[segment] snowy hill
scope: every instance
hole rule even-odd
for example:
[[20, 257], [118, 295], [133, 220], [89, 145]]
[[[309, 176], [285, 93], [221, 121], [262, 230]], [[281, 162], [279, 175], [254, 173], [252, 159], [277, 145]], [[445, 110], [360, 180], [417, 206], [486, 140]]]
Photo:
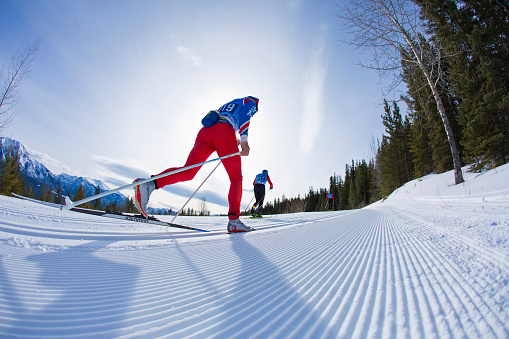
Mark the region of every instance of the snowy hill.
[[[97, 186], [99, 186], [101, 192], [111, 190], [108, 186], [99, 180], [88, 178], [73, 176], [63, 173], [56, 176], [42, 164], [31, 156], [25, 146], [17, 141], [8, 138], [0, 137], [0, 159], [5, 160], [5, 155], [11, 146], [14, 149], [19, 149], [18, 153], [20, 156], [20, 169], [26, 176], [26, 181], [32, 185], [33, 193], [39, 197], [42, 191], [43, 184], [52, 188], [56, 192], [60, 184], [62, 188], [62, 194], [66, 195], [70, 192], [72, 198], [81, 184], [89, 196], [93, 195]], [[116, 201], [118, 205], [124, 203], [126, 198], [123, 194], [117, 193], [102, 199], [102, 203], [110, 203]]]
[[60, 210], [0, 195], [0, 337], [48, 338], [52, 337], [149, 338], [420, 338], [509, 338], [509, 164], [481, 174], [464, 172], [466, 183], [454, 187], [452, 172], [427, 177], [407, 183], [385, 200], [359, 210], [278, 215], [263, 220], [247, 219], [243, 222], [258, 228], [254, 233], [226, 235], [226, 217], [178, 217], [176, 221], [212, 231], [207, 233], [154, 226], [126, 221], [118, 221]]

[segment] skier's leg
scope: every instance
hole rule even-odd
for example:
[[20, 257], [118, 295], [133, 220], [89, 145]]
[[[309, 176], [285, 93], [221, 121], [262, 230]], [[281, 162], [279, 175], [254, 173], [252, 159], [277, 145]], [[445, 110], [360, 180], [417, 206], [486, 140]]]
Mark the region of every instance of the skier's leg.
[[[209, 156], [213, 153], [214, 149], [209, 138], [210, 130], [204, 127], [199, 132], [196, 138], [195, 143], [190, 153], [184, 166], [169, 168], [157, 175], [180, 169], [180, 168], [189, 166], [206, 161]], [[201, 168], [201, 166], [194, 168], [158, 179], [156, 183], [157, 188], [161, 188], [167, 185], [185, 181], [192, 180]]]
[[254, 218], [256, 215], [257, 211], [257, 207], [259, 203], [260, 198], [259, 193], [258, 184], [255, 184], [254, 187], [255, 202], [254, 203], [251, 210], [251, 214]]
[[[221, 160], [229, 177], [230, 181], [230, 187], [228, 195], [229, 209], [228, 214], [230, 220], [238, 219], [240, 215], [240, 207], [242, 195], [242, 182], [241, 159], [240, 155]], [[235, 132], [231, 125], [224, 123], [217, 123], [210, 128], [213, 129], [213, 143], [219, 157], [225, 156], [234, 153], [238, 152], [237, 138], [236, 137]]]
[[255, 199], [256, 201], [254, 205], [252, 206], [256, 207], [259, 206], [262, 199], [263, 195], [261, 188], [262, 185], [258, 184], [257, 183], [254, 187]]
[[261, 212], [264, 200], [265, 192], [265, 185], [264, 185], [258, 184], [260, 185], [254, 185], [257, 187], [255, 187], [257, 203], [256, 214], [260, 214]]
[[260, 195], [261, 193], [261, 198], [260, 198], [258, 210], [261, 211], [261, 209], [263, 206], [264, 202], [264, 198], [266, 194], [265, 189], [265, 185], [263, 185], [262, 188], [261, 192]]

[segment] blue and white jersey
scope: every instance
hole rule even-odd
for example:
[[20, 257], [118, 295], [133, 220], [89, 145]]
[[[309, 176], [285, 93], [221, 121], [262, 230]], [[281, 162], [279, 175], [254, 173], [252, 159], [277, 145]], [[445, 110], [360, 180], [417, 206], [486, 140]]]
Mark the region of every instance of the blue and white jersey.
[[261, 184], [265, 185], [267, 182], [267, 174], [263, 173], [259, 173], [261, 174], [256, 175], [254, 182], [254, 184]]
[[235, 130], [239, 132], [241, 140], [241, 142], [247, 142], [248, 138], [248, 131], [250, 122], [250, 118], [257, 112], [257, 100], [259, 99], [248, 97], [236, 99], [225, 104], [218, 109], [219, 115], [220, 115], [219, 122], [226, 122], [232, 125]]
[[268, 182], [270, 186], [271, 190], [273, 188], [273, 184], [271, 180], [269, 174], [268, 176], [268, 171], [264, 170], [263, 172], [256, 175], [254, 182], [253, 180], [253, 185], [261, 184], [265, 186], [266, 183]]

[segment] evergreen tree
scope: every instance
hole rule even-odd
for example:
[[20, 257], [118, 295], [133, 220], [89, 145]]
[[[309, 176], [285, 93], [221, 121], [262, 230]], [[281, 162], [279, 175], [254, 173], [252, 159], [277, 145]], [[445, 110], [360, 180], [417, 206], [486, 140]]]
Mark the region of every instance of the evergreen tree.
[[329, 192], [333, 194], [334, 197], [333, 210], [338, 210], [340, 206], [340, 193], [342, 185], [342, 181], [341, 176], [338, 175], [337, 176], [335, 172], [334, 175], [330, 177], [329, 182], [330, 180], [329, 191]]
[[463, 145], [469, 161], [478, 161], [477, 169], [488, 165], [497, 166], [509, 161], [509, 81], [509, 3], [505, 1], [480, 0], [476, 1], [430, 0], [415, 0], [422, 8], [421, 13], [429, 22], [430, 33], [434, 34], [451, 56], [448, 61], [451, 66], [451, 86], [461, 101], [459, 116], [463, 131]]
[[413, 155], [414, 169], [414, 173], [415, 177], [421, 177], [432, 172], [434, 168], [433, 159], [433, 153], [431, 145], [430, 135], [432, 131], [429, 123], [428, 116], [421, 106], [418, 101], [405, 100], [410, 111], [409, 116], [411, 121], [410, 132], [410, 151]]
[[345, 175], [344, 186], [342, 191], [342, 195], [340, 209], [342, 210], [346, 210], [350, 208], [350, 188], [352, 181], [352, 177], [350, 169], [350, 168], [349, 164], [345, 165]]
[[394, 190], [413, 178], [413, 158], [410, 152], [410, 123], [408, 118], [403, 119], [399, 111], [398, 105], [394, 103], [392, 112], [387, 101], [385, 101], [385, 113], [382, 117], [383, 122], [387, 135], [384, 135], [377, 156], [377, 163], [380, 168], [381, 182], [381, 193], [384, 197], [389, 194]]
[[132, 213], [137, 213], [137, 211], [134, 200], [134, 197], [130, 197], [126, 199], [126, 205], [124, 209], [125, 212]]
[[54, 199], [54, 203], [61, 204], [62, 204], [63, 200], [62, 195], [62, 184], [63, 183], [59, 182], [58, 186]]
[[44, 182], [42, 187], [40, 196], [39, 200], [46, 202], [51, 202], [51, 186], [48, 185]]
[[[306, 197], [306, 206], [305, 211], [308, 212], [314, 211], [315, 206], [317, 205], [318, 199], [318, 195], [316, 195], [314, 191], [312, 186], [310, 186], [309, 191]], [[265, 213], [270, 214], [274, 213], [269, 213], [267, 208], [267, 207], [268, 206], [264, 207]], [[274, 201], [274, 206], [276, 203], [276, 198]]]
[[5, 159], [1, 163], [0, 172], [1, 170], [0, 193], [4, 195], [11, 195], [11, 193], [23, 194], [23, 187], [22, 185], [18, 149], [14, 149], [13, 147], [9, 147], [9, 148], [5, 154]]
[[26, 197], [33, 198], [35, 198], [33, 191], [32, 185], [30, 184], [29, 183], [26, 187], [25, 191], [23, 193]]
[[363, 161], [357, 163], [357, 176], [355, 182], [355, 194], [357, 198], [355, 202], [355, 208], [361, 208], [371, 203], [372, 189], [373, 184], [372, 171], [371, 167], [365, 160], [361, 160]]
[[[78, 188], [72, 200], [75, 202], [86, 198], [87, 196], [86, 191], [82, 184], [78, 187]], [[86, 208], [92, 208], [91, 204], [88, 202], [83, 204], [82, 203], [81, 207]]]
[[350, 168], [350, 173], [349, 180], [350, 178], [349, 191], [349, 195], [348, 208], [351, 209], [356, 208], [357, 204], [357, 199], [358, 199], [357, 195], [357, 191], [355, 185], [357, 171], [353, 160], [352, 159], [352, 164]]
[[21, 194], [26, 196], [27, 184], [26, 177], [25, 173], [20, 173], [20, 180]]
[[[97, 210], [101, 210], [102, 208], [102, 203], [101, 198], [97, 199], [96, 199], [91, 202], [92, 208]], [[99, 186], [96, 186], [95, 188], [94, 195], [97, 195], [101, 193]]]

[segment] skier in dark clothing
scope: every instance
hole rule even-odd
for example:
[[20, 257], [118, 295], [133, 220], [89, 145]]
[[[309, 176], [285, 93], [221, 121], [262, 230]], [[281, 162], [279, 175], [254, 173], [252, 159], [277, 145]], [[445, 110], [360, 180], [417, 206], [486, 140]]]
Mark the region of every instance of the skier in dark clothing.
[[265, 186], [268, 181], [271, 189], [273, 189], [273, 184], [271, 181], [267, 170], [263, 170], [262, 173], [258, 174], [255, 178], [253, 184], [254, 185], [255, 203], [251, 210], [253, 217], [262, 217], [262, 208], [264, 200], [266, 193]]
[[333, 209], [334, 198], [334, 195], [331, 193], [330, 193], [327, 195], [328, 209], [331, 210]]

